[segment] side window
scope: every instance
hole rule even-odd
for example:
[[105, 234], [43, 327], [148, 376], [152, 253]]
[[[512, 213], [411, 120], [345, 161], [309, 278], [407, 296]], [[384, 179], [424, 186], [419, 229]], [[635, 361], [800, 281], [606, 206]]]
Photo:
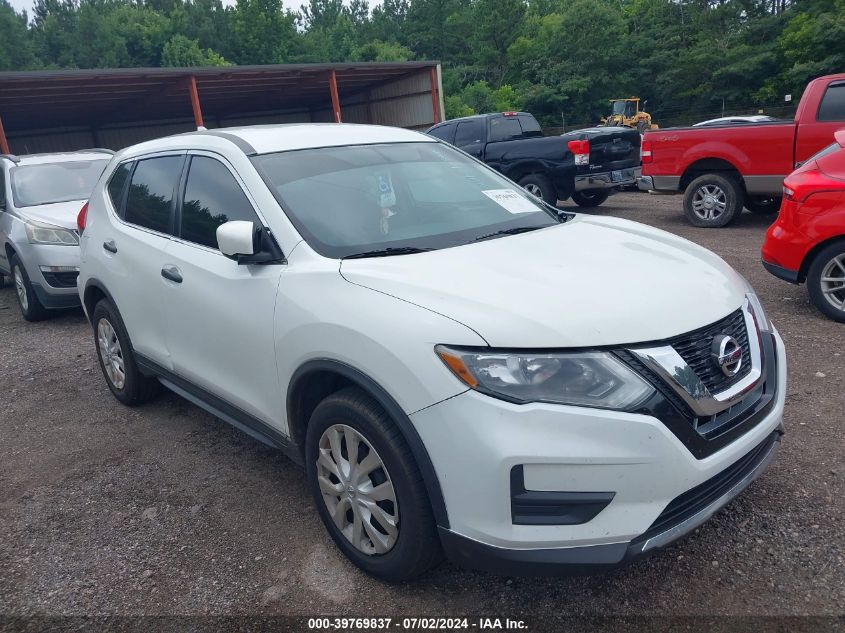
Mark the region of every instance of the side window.
[[179, 178], [183, 160], [183, 156], [170, 156], [166, 157], [146, 159], [138, 162], [132, 177], [127, 196], [124, 219], [130, 223], [164, 233], [170, 233], [172, 203], [174, 189]]
[[108, 194], [114, 209], [119, 217], [124, 217], [124, 213], [123, 204], [125, 188], [131, 168], [132, 162], [120, 164], [111, 177], [107, 186]]
[[455, 125], [451, 124], [443, 125], [434, 129], [429, 132], [430, 135], [452, 144], [454, 143]]
[[828, 121], [838, 122], [845, 121], [845, 82], [835, 82], [828, 87], [822, 99], [817, 116], [817, 121], [821, 122]]
[[484, 134], [484, 119], [471, 119], [458, 124], [454, 143], [457, 147], [461, 147], [472, 144], [483, 142]]
[[226, 166], [217, 160], [203, 156], [193, 156], [190, 164], [181, 212], [180, 237], [185, 240], [217, 249], [216, 228], [227, 221], [238, 220], [250, 221], [259, 225], [258, 218], [240, 185]]
[[522, 137], [522, 129], [519, 122], [516, 117], [502, 117], [492, 118], [490, 122], [490, 142], [509, 140]]

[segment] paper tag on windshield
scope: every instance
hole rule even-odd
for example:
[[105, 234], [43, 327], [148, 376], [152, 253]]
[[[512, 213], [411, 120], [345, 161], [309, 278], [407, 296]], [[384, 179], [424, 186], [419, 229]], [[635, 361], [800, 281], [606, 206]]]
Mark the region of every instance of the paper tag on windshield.
[[499, 189], [495, 190], [483, 190], [482, 193], [513, 214], [524, 213], [531, 213], [539, 211], [537, 206], [523, 196], [512, 189]]
[[388, 175], [378, 175], [378, 182], [380, 202], [380, 207], [384, 208], [388, 208], [396, 205], [396, 195], [392, 183], [392, 178]]

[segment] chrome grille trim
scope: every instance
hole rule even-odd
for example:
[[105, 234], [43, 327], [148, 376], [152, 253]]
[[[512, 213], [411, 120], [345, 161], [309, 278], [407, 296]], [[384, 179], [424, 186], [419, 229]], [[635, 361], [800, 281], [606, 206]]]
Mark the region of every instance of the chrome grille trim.
[[751, 360], [751, 370], [740, 380], [728, 388], [718, 393], [711, 393], [702, 380], [673, 347], [669, 345], [627, 349], [666, 383], [697, 416], [713, 416], [737, 403], [758, 384], [762, 375], [763, 363], [758, 330], [746, 299], [742, 307], [742, 311], [748, 335], [748, 342]]

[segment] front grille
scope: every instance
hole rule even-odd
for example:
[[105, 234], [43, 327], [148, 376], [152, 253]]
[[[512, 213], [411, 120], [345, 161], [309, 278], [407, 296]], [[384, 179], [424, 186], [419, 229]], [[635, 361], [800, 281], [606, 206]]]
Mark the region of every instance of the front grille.
[[644, 534], [638, 537], [638, 541], [664, 532], [684, 522], [715, 502], [749, 474], [764, 460], [779, 437], [779, 432], [775, 431], [750, 452], [733, 464], [710, 479], [675, 498], [664, 510]]
[[[739, 381], [751, 371], [751, 359], [745, 320], [742, 310], [738, 310], [725, 318], [709, 326], [667, 341], [695, 372], [711, 393], [718, 393], [728, 388]], [[714, 363], [711, 356], [711, 347], [713, 338], [721, 334], [732, 336], [742, 348], [742, 359], [739, 371], [733, 377], [726, 376]]]
[[47, 284], [55, 288], [68, 288], [75, 287], [77, 283], [78, 271], [56, 272], [41, 272]]

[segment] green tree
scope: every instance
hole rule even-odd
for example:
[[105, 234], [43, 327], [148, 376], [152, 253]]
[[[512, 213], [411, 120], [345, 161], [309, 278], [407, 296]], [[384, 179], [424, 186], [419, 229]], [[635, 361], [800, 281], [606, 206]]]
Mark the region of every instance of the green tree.
[[288, 60], [289, 56], [294, 52], [298, 36], [296, 29], [296, 14], [283, 9], [281, 0], [237, 0], [233, 17], [234, 49], [231, 54], [238, 64], [264, 64], [281, 63]]
[[202, 50], [197, 40], [190, 39], [182, 35], [175, 35], [165, 44], [162, 55], [161, 65], [167, 67], [217, 66], [232, 66], [221, 55], [209, 48]]
[[0, 0], [0, 71], [31, 69], [39, 65], [34, 52], [34, 48], [27, 29], [27, 16], [25, 12], [17, 14], [11, 5], [5, 0]]

